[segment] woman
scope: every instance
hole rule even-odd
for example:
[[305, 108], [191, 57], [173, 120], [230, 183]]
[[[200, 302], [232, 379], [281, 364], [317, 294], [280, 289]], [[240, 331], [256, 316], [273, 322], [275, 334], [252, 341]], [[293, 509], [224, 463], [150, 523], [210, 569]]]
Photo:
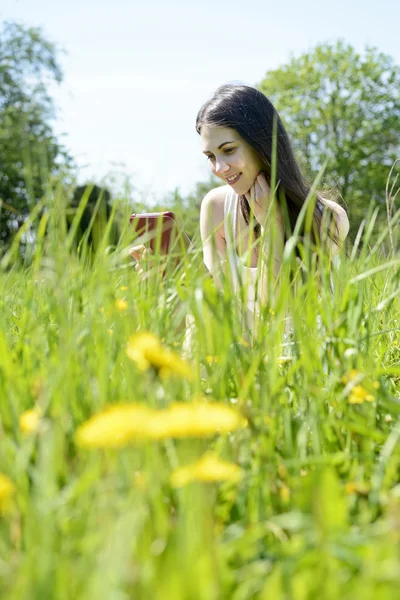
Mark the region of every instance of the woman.
[[[228, 259], [236, 288], [247, 281], [247, 311], [250, 323], [253, 315], [258, 313], [259, 302], [268, 302], [266, 276], [259, 273], [257, 267], [268, 262], [267, 254], [272, 252], [273, 275], [277, 279], [280, 269], [285, 241], [294, 229], [301, 210], [305, 203], [310, 189], [302, 174], [294, 155], [290, 141], [278, 114], [266, 96], [251, 86], [227, 84], [218, 88], [213, 97], [203, 105], [197, 116], [196, 129], [202, 139], [203, 151], [206, 156], [213, 174], [224, 181], [227, 185], [211, 190], [204, 199], [201, 207], [200, 226], [205, 264], [211, 273], [217, 278], [224, 261]], [[327, 244], [332, 255], [337, 253], [349, 230], [349, 223], [346, 212], [337, 203], [324, 199], [317, 193], [313, 215], [312, 240], [316, 243], [322, 236], [324, 211], [332, 216], [334, 227], [330, 228]], [[274, 130], [276, 141], [276, 208], [268, 215], [271, 205], [270, 188]], [[274, 239], [271, 244], [270, 235], [273, 231]]]
[[[227, 84], [218, 88], [212, 98], [201, 107], [196, 120], [196, 129], [201, 137], [203, 149], [212, 173], [226, 184], [209, 191], [201, 204], [200, 225], [204, 262], [217, 284], [221, 285], [222, 272], [229, 266], [235, 292], [245, 292], [242, 296], [245, 308], [243, 313], [251, 330], [256, 331], [255, 317], [259, 314], [260, 304], [268, 302], [268, 288], [265, 267], [272, 251], [273, 276], [278, 279], [285, 241], [293, 231], [310, 189], [302, 174], [293, 152], [289, 138], [277, 113], [270, 101], [257, 89], [247, 85]], [[343, 208], [333, 201], [323, 199], [317, 192], [310, 233], [313, 242], [318, 242], [322, 238], [325, 215], [333, 217], [326, 242], [332, 256], [337, 253], [349, 230], [349, 221]], [[274, 131], [276, 140], [276, 204], [272, 207], [270, 189]], [[141, 251], [136, 248], [131, 250], [131, 255], [138, 259]], [[190, 316], [187, 325], [191, 323]]]

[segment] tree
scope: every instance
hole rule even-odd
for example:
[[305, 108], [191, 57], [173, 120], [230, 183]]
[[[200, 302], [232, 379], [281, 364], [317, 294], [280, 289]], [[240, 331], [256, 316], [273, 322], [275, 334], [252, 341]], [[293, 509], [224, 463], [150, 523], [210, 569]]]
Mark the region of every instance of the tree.
[[325, 181], [328, 185], [337, 187], [348, 206], [353, 231], [357, 228], [372, 198], [379, 204], [385, 204], [385, 187], [391, 166], [400, 153], [400, 68], [393, 63], [393, 58], [367, 46], [363, 57], [353, 48], [341, 40], [334, 45], [319, 44], [310, 52], [293, 59], [285, 66], [268, 72], [258, 87], [273, 103], [279, 112], [309, 177], [313, 179], [327, 158], [329, 161], [325, 175]]
[[54, 106], [46, 87], [50, 81], [62, 82], [62, 73], [56, 58], [57, 51], [54, 45], [45, 39], [40, 29], [34, 28], [26, 28], [18, 24], [9, 22], [4, 24], [0, 32], [0, 249], [9, 244], [13, 236], [31, 209], [43, 195], [52, 177], [59, 176], [72, 162], [66, 151], [58, 142], [51, 127], [51, 121], [54, 117]]
[[[82, 199], [87, 194], [87, 202], [81, 216], [75, 238], [75, 243], [80, 253], [88, 248], [90, 252], [96, 252], [101, 244], [107, 228], [108, 222], [112, 214], [112, 200], [111, 195], [108, 189], [97, 185], [93, 183], [88, 183], [83, 185], [77, 186], [74, 190], [72, 198], [67, 207], [67, 230], [69, 230], [82, 201]], [[114, 219], [108, 235], [108, 246], [114, 247], [118, 244], [119, 232], [118, 224]], [[86, 242], [87, 248], [84, 247]]]

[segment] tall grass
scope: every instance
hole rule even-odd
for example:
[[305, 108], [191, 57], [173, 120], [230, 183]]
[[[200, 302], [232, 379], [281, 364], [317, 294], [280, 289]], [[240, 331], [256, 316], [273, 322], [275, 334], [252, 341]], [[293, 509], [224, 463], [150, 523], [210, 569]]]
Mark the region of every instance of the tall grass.
[[[400, 393], [400, 256], [393, 251], [387, 258], [382, 250], [390, 227], [371, 242], [376, 215], [371, 208], [354, 248], [335, 270], [333, 296], [323, 255], [319, 264], [322, 284], [317, 284], [313, 259], [303, 260], [309, 271], [293, 286], [293, 256], [288, 247], [279, 290], [264, 310], [257, 337], [249, 342], [239, 317], [240, 298], [232, 292], [227, 274], [222, 291], [217, 289], [204, 268], [198, 237], [178, 269], [171, 267], [166, 278], [156, 273], [142, 282], [127, 257], [131, 238], [128, 225], [117, 249], [107, 252], [107, 234], [94, 256], [87, 247], [79, 259], [75, 251], [74, 226], [68, 233], [63, 225], [65, 208], [58, 193], [47, 196], [44, 216], [39, 207], [30, 215], [37, 232], [35, 248], [23, 266], [17, 264], [18, 241], [2, 259], [0, 275], [0, 359], [1, 470], [15, 488], [7, 503], [0, 501], [0, 597], [6, 599], [200, 599], [391, 599], [399, 597], [400, 487], [399, 483]], [[200, 398], [239, 410], [248, 424], [226, 435], [135, 440], [120, 448], [85, 449], [76, 443], [77, 428], [110, 404], [143, 404], [157, 411], [178, 403], [193, 404]], [[161, 377], [156, 368], [141, 370], [125, 351], [134, 332], [153, 332], [164, 347], [182, 356], [186, 314], [193, 315], [195, 325], [189, 358], [192, 377]], [[171, 473], [210, 452], [242, 468], [240, 481], [194, 482], [176, 488], [171, 483]], [[34, 407], [40, 416], [35, 427], [21, 427], [20, 415]], [[399, 212], [390, 215], [391, 248], [398, 247]], [[287, 314], [293, 321], [292, 333], [284, 336]]]

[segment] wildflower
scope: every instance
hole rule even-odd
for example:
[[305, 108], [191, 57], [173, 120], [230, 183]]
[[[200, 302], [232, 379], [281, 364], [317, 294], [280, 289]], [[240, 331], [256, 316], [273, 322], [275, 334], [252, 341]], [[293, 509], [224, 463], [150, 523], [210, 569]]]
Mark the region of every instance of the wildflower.
[[94, 416], [78, 428], [75, 437], [76, 442], [80, 447], [91, 448], [104, 448], [121, 447], [136, 439], [145, 439], [149, 437], [149, 423], [152, 415], [155, 411], [145, 406], [132, 404], [126, 405], [120, 405], [113, 406]]
[[37, 408], [33, 408], [26, 411], [21, 414], [19, 418], [19, 424], [21, 431], [25, 434], [30, 434], [36, 432], [39, 427], [40, 422], [41, 418], [41, 411]]
[[118, 310], [118, 311], [122, 312], [126, 310], [128, 306], [128, 302], [124, 299], [117, 299], [115, 303], [116, 307]]
[[128, 290], [128, 287], [124, 285], [125, 286], [121, 286], [120, 289], [121, 291], [125, 291]]
[[280, 356], [278, 359], [278, 364], [280, 367], [290, 363], [293, 359], [293, 357], [289, 356]]
[[368, 494], [370, 489], [368, 484], [364, 482], [360, 481], [362, 482], [347, 482], [345, 485], [345, 491], [348, 495], [357, 494], [361, 496], [369, 495]]
[[220, 404], [203, 402], [190, 404], [174, 404], [163, 410], [155, 410], [143, 405], [119, 405], [113, 406], [94, 416], [78, 428], [75, 437], [76, 442], [80, 447], [94, 448], [121, 447], [133, 442], [147, 439], [152, 440], [159, 440], [169, 438], [205, 437], [217, 433], [223, 433], [233, 431], [240, 427], [245, 426], [245, 421], [238, 412], [226, 406]]
[[350, 382], [354, 381], [355, 379], [360, 380], [364, 377], [363, 376], [362, 372], [356, 369], [351, 369], [349, 372], [344, 375], [343, 375], [341, 379], [342, 383], [346, 385]]
[[113, 329], [108, 329], [107, 332], [110, 336], [112, 336], [114, 332], [113, 333]]
[[225, 433], [230, 432], [245, 426], [244, 420], [240, 413], [226, 405], [201, 401], [184, 404], [173, 404], [168, 408], [162, 411], [157, 411], [157, 416], [151, 422], [152, 435], [153, 439], [200, 437], [206, 437], [218, 433]]
[[197, 462], [176, 469], [171, 475], [170, 480], [172, 487], [181, 487], [195, 481], [211, 483], [210, 482], [226, 481], [237, 482], [242, 476], [242, 471], [239, 466], [222, 460], [211, 454], [202, 456]]
[[15, 487], [13, 483], [7, 475], [0, 473], [0, 513], [6, 512], [10, 508], [11, 502], [12, 497], [15, 491]]
[[157, 373], [162, 379], [171, 375], [176, 375], [192, 379], [192, 370], [190, 365], [177, 354], [163, 347], [157, 337], [153, 334], [149, 332], [142, 332], [130, 337], [126, 352], [129, 358], [135, 362], [140, 370], [145, 371], [152, 367], [156, 370]]
[[374, 396], [367, 391], [362, 385], [354, 385], [349, 395], [348, 400], [350, 404], [361, 404], [366, 401], [370, 402], [374, 401]]
[[205, 358], [205, 360], [208, 365], [215, 364], [219, 362], [219, 358], [218, 356], [208, 355]]

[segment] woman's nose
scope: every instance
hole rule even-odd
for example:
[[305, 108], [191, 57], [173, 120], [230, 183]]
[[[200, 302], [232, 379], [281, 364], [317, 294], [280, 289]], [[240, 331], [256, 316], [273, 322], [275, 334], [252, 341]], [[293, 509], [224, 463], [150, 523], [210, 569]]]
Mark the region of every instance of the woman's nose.
[[214, 168], [216, 174], [221, 174], [229, 170], [229, 167], [225, 161], [220, 160], [216, 160], [214, 167]]

